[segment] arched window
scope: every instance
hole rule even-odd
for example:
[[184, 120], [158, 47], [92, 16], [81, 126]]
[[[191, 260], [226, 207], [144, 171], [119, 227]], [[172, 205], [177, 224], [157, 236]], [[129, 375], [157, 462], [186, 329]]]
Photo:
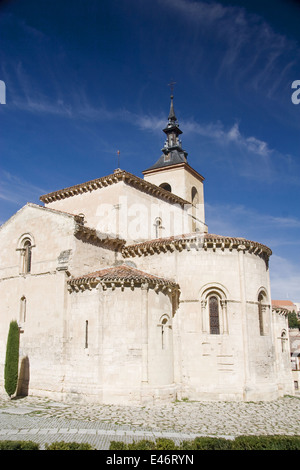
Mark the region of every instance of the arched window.
[[161, 319], [159, 325], [157, 325], [161, 327], [161, 349], [163, 350], [168, 349], [168, 345], [169, 341], [168, 336], [168, 331], [170, 328], [170, 319], [168, 315], [164, 315]]
[[197, 221], [196, 217], [197, 213], [197, 206], [199, 203], [199, 197], [197, 189], [194, 187], [192, 187], [191, 192], [192, 211], [192, 224], [191, 228], [192, 232], [195, 232], [197, 228]]
[[219, 311], [219, 300], [217, 296], [214, 295], [209, 297], [209, 316], [210, 334], [220, 334], [220, 330]]
[[198, 192], [196, 188], [192, 186], [191, 195], [192, 204], [198, 204], [199, 200]]
[[172, 189], [171, 188], [170, 184], [166, 183], [164, 183], [160, 184], [160, 186], [161, 188], [166, 190], [170, 192], [171, 192]]
[[282, 331], [281, 336], [281, 347], [282, 353], [286, 352], [286, 346], [287, 338], [286, 331]]
[[259, 330], [260, 334], [262, 337], [265, 333], [265, 320], [266, 302], [266, 295], [264, 291], [263, 291], [259, 293], [258, 298], [258, 312]]
[[88, 349], [89, 345], [89, 327], [88, 320], [86, 320], [85, 323], [85, 349]]
[[26, 240], [24, 243], [24, 273], [29, 273], [31, 272], [31, 268], [32, 250], [32, 245], [30, 240]]
[[155, 220], [154, 226], [155, 228], [155, 238], [161, 238], [162, 234], [162, 219], [159, 217], [158, 216]]
[[20, 253], [20, 271], [18, 271], [22, 274], [27, 274], [31, 272], [32, 266], [32, 248], [35, 246], [33, 238], [31, 234], [27, 233], [22, 235], [19, 240], [17, 249]]
[[200, 313], [199, 326], [203, 333], [214, 335], [229, 334], [227, 309], [228, 305], [228, 298], [229, 294], [225, 287], [219, 284], [211, 283], [204, 286], [203, 287], [200, 292], [200, 307], [201, 305]]

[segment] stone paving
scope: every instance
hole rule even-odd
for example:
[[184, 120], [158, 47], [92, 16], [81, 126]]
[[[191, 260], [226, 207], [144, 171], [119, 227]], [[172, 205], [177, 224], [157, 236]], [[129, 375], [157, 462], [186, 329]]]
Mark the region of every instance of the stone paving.
[[27, 397], [21, 399], [11, 400], [4, 396], [0, 396], [0, 440], [32, 440], [39, 443], [42, 450], [46, 443], [56, 441], [66, 441], [87, 442], [98, 449], [107, 450], [111, 440], [122, 440], [126, 442], [136, 441], [145, 438], [154, 440], [158, 437], [169, 437], [179, 444], [182, 440], [191, 439], [197, 436], [214, 436], [232, 438], [238, 435], [273, 434], [300, 435], [300, 396], [286, 397], [274, 401], [254, 403], [250, 402], [203, 402], [183, 401], [151, 406], [88, 405], [56, 402], [47, 398]]

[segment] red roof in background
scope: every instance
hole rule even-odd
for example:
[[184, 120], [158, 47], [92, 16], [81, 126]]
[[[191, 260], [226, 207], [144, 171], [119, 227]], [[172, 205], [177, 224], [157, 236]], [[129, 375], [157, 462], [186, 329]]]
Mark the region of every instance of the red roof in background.
[[295, 305], [292, 301], [286, 300], [272, 300], [272, 305], [279, 306], [283, 306], [281, 307], [288, 306], [295, 306]]

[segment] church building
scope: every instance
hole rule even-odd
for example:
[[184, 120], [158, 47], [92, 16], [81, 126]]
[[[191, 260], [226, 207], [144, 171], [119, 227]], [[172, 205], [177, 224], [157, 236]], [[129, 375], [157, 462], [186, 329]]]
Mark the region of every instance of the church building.
[[10, 322], [17, 319], [20, 333], [20, 356], [18, 393], [81, 402], [131, 404], [151, 404], [178, 399], [254, 401], [271, 400], [294, 392], [290, 359], [287, 317], [280, 308], [272, 308], [269, 269], [270, 249], [263, 244], [245, 239], [209, 233], [205, 220], [204, 193], [204, 177], [190, 165], [180, 139], [182, 132], [177, 121], [171, 96], [170, 112], [164, 131], [166, 138], [161, 157], [139, 177], [118, 168], [112, 174], [40, 196], [41, 205], [28, 203], [0, 227], [0, 392], [4, 393], [4, 368], [7, 336]]

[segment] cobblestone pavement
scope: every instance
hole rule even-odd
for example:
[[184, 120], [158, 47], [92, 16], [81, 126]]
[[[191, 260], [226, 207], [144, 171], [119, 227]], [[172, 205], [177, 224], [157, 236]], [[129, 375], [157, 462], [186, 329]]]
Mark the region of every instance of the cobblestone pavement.
[[300, 397], [285, 397], [275, 401], [254, 403], [250, 402], [175, 402], [161, 405], [146, 406], [88, 405], [55, 402], [47, 398], [27, 397], [21, 399], [11, 400], [4, 396], [0, 396], [0, 440], [30, 440], [40, 443], [40, 449], [44, 448], [45, 444], [55, 441], [65, 441], [88, 442], [96, 448], [104, 450], [108, 449], [111, 440], [122, 440], [126, 442], [136, 441], [145, 438], [154, 440], [158, 437], [168, 437], [179, 443], [183, 440], [193, 438], [197, 436], [214, 436], [232, 438], [238, 435], [273, 434], [300, 435]]

